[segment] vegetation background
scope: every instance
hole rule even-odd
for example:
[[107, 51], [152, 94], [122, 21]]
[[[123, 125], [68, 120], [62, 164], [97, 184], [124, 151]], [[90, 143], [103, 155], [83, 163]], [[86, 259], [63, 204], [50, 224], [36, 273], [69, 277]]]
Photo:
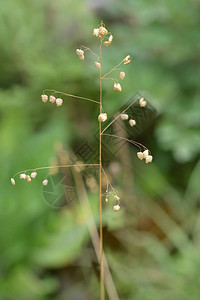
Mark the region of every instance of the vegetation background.
[[[118, 214], [112, 211], [113, 202], [104, 207], [104, 220], [105, 250], [116, 287], [121, 300], [169, 300], [198, 300], [200, 296], [200, 160], [200, 67], [200, 4], [198, 0], [185, 0], [151, 1], [147, 0], [123, 1], [79, 1], [39, 1], [9, 0], [0, 2], [0, 185], [0, 300], [99, 299], [99, 269], [84, 216], [85, 212], [77, 199], [60, 209], [53, 208], [43, 197], [41, 183], [47, 173], [41, 172], [32, 184], [18, 181], [14, 188], [10, 183], [10, 177], [19, 170], [48, 165], [57, 160], [57, 151], [75, 150], [97, 130], [97, 107], [92, 104], [65, 98], [63, 108], [41, 103], [40, 94], [46, 87], [96, 99], [98, 95], [98, 84], [97, 71], [89, 54], [81, 63], [74, 50], [82, 44], [97, 50], [96, 39], [92, 37], [92, 29], [103, 20], [114, 36], [112, 45], [104, 50], [104, 70], [108, 70], [129, 53], [135, 58], [125, 71], [127, 76], [123, 83], [123, 91], [119, 94], [114, 93], [111, 82], [104, 82], [104, 108], [110, 117], [131, 96], [137, 92], [144, 94], [159, 114], [138, 136], [137, 140], [144, 143], [153, 152], [154, 160], [151, 165], [146, 165], [136, 159], [136, 150], [132, 147], [124, 147], [112, 160], [110, 171], [122, 196], [122, 209]], [[98, 227], [98, 200], [92, 190], [88, 195]]]

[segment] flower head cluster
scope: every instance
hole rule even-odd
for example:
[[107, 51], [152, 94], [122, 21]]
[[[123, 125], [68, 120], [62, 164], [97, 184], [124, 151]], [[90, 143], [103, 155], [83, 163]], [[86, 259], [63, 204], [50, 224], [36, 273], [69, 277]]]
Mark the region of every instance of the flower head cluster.
[[76, 53], [82, 61], [83, 59], [84, 61], [84, 51], [80, 49], [76, 49]]
[[[56, 103], [57, 106], [61, 106], [63, 104], [63, 100], [60, 98], [56, 98], [56, 97], [52, 95], [49, 97], [49, 101], [52, 103]], [[42, 95], [41, 96], [42, 100], [45, 104], [48, 100], [48, 96], [44, 94]]]
[[138, 152], [137, 155], [140, 160], [146, 159], [145, 160], [145, 162], [148, 163], [152, 162], [153, 158], [153, 156], [149, 154], [149, 150], [146, 150], [142, 152]]
[[100, 27], [93, 29], [93, 35], [97, 37], [98, 39], [102, 39], [104, 36], [108, 34], [108, 30], [103, 26], [101, 25]]

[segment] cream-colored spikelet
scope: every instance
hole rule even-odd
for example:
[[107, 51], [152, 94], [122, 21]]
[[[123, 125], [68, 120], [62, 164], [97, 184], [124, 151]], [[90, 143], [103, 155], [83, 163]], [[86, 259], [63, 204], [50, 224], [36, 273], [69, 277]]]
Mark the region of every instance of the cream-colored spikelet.
[[123, 59], [125, 60], [123, 60], [125, 65], [129, 64], [131, 62], [131, 58], [130, 55], [127, 56]]
[[125, 72], [121, 71], [119, 74], [121, 80], [123, 80], [125, 77]]
[[43, 185], [46, 186], [48, 185], [48, 180], [46, 178], [43, 182]]
[[116, 205], [114, 205], [113, 210], [116, 212], [120, 210], [120, 205], [118, 204]]
[[83, 59], [84, 61], [84, 51], [80, 49], [76, 49], [76, 53], [82, 61]]
[[141, 161], [144, 157], [144, 153], [140, 151], [141, 152], [137, 152], [137, 156]]
[[121, 87], [120, 83], [114, 83], [114, 88], [115, 92], [116, 90], [120, 92], [122, 91], [122, 87]]
[[30, 176], [32, 177], [30, 178], [34, 178], [32, 179], [36, 178], [37, 174], [37, 172], [32, 172]]
[[44, 95], [41, 95], [42, 100], [45, 104], [48, 100], [48, 96], [46, 94], [42, 94]]
[[110, 46], [111, 43], [113, 39], [113, 37], [114, 36], [110, 35], [107, 42], [106, 40], [103, 44], [106, 46]]
[[98, 117], [99, 122], [105, 122], [107, 119], [107, 114], [105, 113], [101, 113]]
[[14, 185], [15, 185], [15, 181], [14, 178], [11, 178], [11, 184]]
[[57, 98], [56, 100], [56, 104], [57, 106], [61, 106], [63, 104], [63, 100], [61, 98]]
[[144, 99], [143, 96], [142, 99], [141, 97], [139, 101], [140, 107], [145, 107], [147, 103]]
[[120, 116], [122, 120], [128, 120], [129, 116], [126, 114], [121, 114]]
[[26, 179], [28, 182], [31, 182], [31, 177], [28, 175], [27, 174]]
[[52, 95], [49, 97], [49, 101], [52, 103], [55, 103], [56, 99], [56, 97]]
[[94, 28], [93, 31], [93, 35], [98, 37], [99, 33], [99, 28]]
[[148, 163], [152, 162], [153, 158], [153, 156], [152, 155], [148, 155], [145, 159], [145, 162]]
[[136, 121], [132, 119], [130, 119], [129, 122], [130, 126], [132, 127], [136, 125]]
[[114, 200], [119, 201], [121, 199], [116, 195], [114, 195]]
[[101, 68], [101, 64], [99, 62], [95, 61], [94, 64], [96, 68], [100, 69]]
[[20, 179], [24, 179], [25, 180], [27, 175], [25, 173], [21, 173], [20, 175]]

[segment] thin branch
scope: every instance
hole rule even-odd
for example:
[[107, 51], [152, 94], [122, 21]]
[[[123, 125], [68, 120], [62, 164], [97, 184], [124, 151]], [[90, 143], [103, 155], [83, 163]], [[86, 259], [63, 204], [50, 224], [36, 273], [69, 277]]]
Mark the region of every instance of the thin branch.
[[60, 165], [54, 166], [42, 167], [31, 169], [23, 170], [19, 172], [18, 172], [12, 177], [15, 178], [18, 174], [25, 173], [31, 171], [43, 170], [47, 169], [58, 168], [63, 168], [76, 167], [80, 167], [95, 166], [99, 166], [99, 164], [73, 164], [69, 165]]
[[112, 185], [103, 167], [101, 166], [102, 169], [105, 176], [107, 180], [107, 181], [115, 194], [118, 194], [118, 192]]
[[115, 70], [116, 70], [117, 67], [123, 63], [123, 59], [121, 62], [114, 67], [108, 72], [104, 75], [103, 75], [101, 79], [102, 79], [108, 75]]
[[81, 49], [85, 50], [83, 51], [87, 51], [87, 50], [91, 52], [91, 54], [93, 54], [95, 56], [99, 59], [99, 56], [95, 53], [89, 48], [84, 46], [85, 45], [81, 45]]
[[142, 144], [138, 142], [131, 140], [127, 139], [127, 138], [115, 135], [109, 134], [101, 134], [104, 136], [110, 136], [116, 138], [122, 139], [136, 146], [141, 150], [141, 146], [142, 147], [147, 150], [149, 149], [147, 148]]
[[102, 134], [112, 125], [110, 124], [114, 124], [112, 123], [115, 122], [120, 116], [122, 114], [128, 110], [133, 104], [141, 98], [141, 96], [140, 96], [137, 98], [125, 109], [116, 117], [105, 127], [101, 134]]
[[79, 96], [77, 96], [75, 95], [62, 92], [51, 89], [46, 89], [42, 92], [45, 93], [47, 91], [61, 94], [62, 95], [68, 96], [71, 97], [80, 99], [85, 100], [99, 104], [100, 104], [100, 102], [92, 99]]

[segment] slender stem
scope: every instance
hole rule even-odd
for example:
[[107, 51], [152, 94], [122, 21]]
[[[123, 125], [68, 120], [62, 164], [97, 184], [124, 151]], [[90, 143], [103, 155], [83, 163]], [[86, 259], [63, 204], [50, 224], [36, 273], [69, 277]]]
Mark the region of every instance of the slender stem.
[[[101, 192], [102, 186], [101, 180], [102, 162], [102, 154], [101, 135], [101, 122], [99, 122], [99, 191], [100, 219], [100, 298], [101, 300], [105, 300], [104, 282], [104, 278], [103, 259], [103, 235], [102, 216], [102, 194], [101, 196], [102, 190]], [[99, 112], [101, 115], [102, 109], [102, 80], [101, 76], [102, 60], [102, 41], [101, 39], [100, 48], [100, 58], [99, 56], [100, 64], [100, 72], [99, 76], [100, 82], [100, 108]]]
[[110, 124], [114, 124], [112, 123], [115, 122], [120, 116], [122, 114], [128, 110], [135, 102], [141, 98], [141, 96], [138, 97], [125, 109], [116, 117], [104, 128], [101, 134], [102, 134], [112, 125]]
[[46, 89], [42, 92], [45, 93], [47, 91], [61, 94], [62, 95], [68, 96], [71, 97], [80, 99], [89, 101], [95, 103], [99, 104], [101, 102], [92, 99], [79, 96], [77, 96], [75, 95], [62, 92], [51, 89]]

